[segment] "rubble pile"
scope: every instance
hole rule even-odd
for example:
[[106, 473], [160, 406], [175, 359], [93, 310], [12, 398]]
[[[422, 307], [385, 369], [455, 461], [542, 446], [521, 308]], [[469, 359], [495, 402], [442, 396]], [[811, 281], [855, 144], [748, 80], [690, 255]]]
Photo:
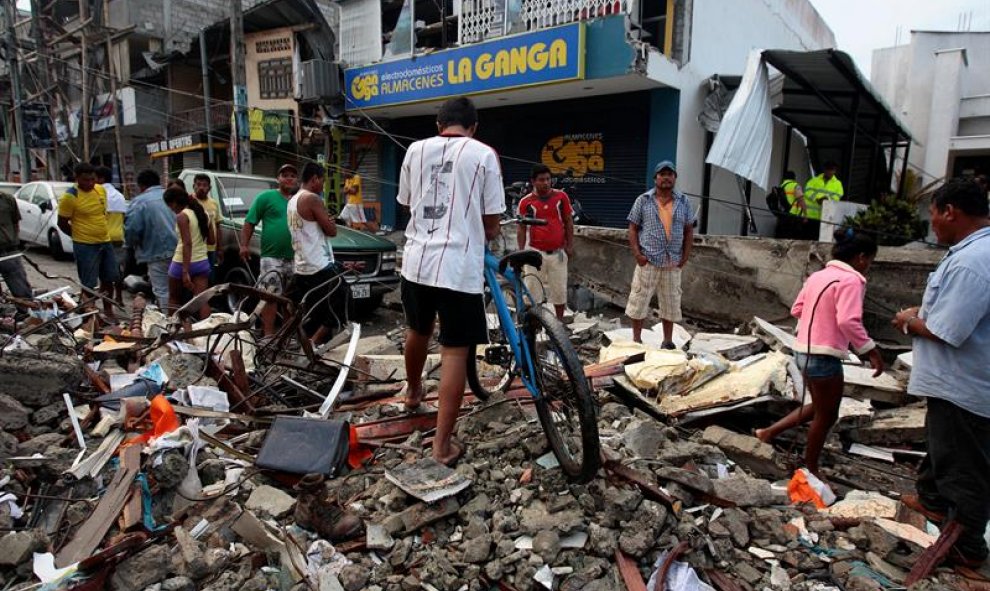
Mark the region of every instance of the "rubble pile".
[[[679, 332], [675, 340], [685, 351], [667, 352], [626, 342], [614, 323], [581, 315], [569, 327], [599, 398], [604, 467], [589, 484], [566, 480], [547, 443], [528, 392], [516, 387], [484, 403], [468, 395], [456, 431], [467, 452], [452, 469], [429, 457], [436, 398], [432, 387], [420, 412], [407, 413], [398, 395], [404, 375], [399, 332], [364, 337], [356, 324], [315, 352], [300, 336], [293, 309], [277, 297], [238, 287], [249, 301], [284, 307], [284, 323], [275, 338], [257, 340], [252, 323], [258, 309], [190, 323], [184, 309], [169, 320], [139, 299], [122, 324], [105, 323], [82, 307], [63, 303], [49, 318], [4, 323], [11, 334], [0, 342], [0, 585], [13, 589], [106, 589], [136, 591], [308, 589], [357, 591], [482, 590], [864, 590], [900, 588], [939, 536], [937, 528], [896, 501], [909, 490], [923, 437], [923, 409], [904, 405], [903, 373], [876, 381], [850, 380], [852, 395], [876, 394], [889, 408], [849, 398], [826, 452], [824, 476], [840, 499], [829, 507], [793, 502], [789, 487], [799, 449], [765, 444], [747, 432], [800, 403], [800, 378], [790, 361], [787, 333], [757, 319], [756, 335]], [[948, 568], [932, 569], [913, 589], [982, 588]], [[435, 385], [439, 356], [427, 362], [428, 385]], [[203, 297], [222, 295], [230, 286], [219, 286]]]

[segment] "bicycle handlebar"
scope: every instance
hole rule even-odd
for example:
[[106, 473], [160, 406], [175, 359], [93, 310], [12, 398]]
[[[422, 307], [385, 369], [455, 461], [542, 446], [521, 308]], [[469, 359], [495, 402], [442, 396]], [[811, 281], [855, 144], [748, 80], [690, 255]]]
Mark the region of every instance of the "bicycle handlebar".
[[530, 217], [522, 217], [519, 216], [503, 220], [499, 224], [503, 226], [513, 224], [517, 224], [537, 226], [544, 226], [548, 224], [548, 220]]

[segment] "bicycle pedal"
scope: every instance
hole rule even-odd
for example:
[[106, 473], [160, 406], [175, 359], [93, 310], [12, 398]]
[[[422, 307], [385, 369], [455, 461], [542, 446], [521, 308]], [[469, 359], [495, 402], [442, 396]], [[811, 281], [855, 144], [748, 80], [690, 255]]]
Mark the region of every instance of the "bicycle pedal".
[[484, 357], [487, 364], [492, 365], [506, 365], [511, 359], [511, 353], [506, 345], [491, 345], [486, 348]]

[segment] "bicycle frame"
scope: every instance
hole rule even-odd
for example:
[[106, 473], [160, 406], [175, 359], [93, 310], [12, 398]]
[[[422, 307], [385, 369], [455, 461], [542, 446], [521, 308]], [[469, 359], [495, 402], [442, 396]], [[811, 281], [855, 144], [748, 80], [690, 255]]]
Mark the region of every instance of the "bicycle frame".
[[[505, 272], [501, 274], [498, 269], [499, 260], [486, 246], [484, 276], [498, 313], [500, 327], [514, 356], [517, 367], [521, 368], [520, 377], [524, 385], [534, 398], [540, 397], [540, 391], [534, 381], [535, 371], [529, 344], [517, 324], [515, 319], [522, 320], [524, 312], [534, 300], [521, 279], [511, 267], [506, 267]], [[512, 314], [508, 307], [499, 285], [498, 279], [499, 275], [505, 277], [512, 286], [516, 303], [516, 318]]]

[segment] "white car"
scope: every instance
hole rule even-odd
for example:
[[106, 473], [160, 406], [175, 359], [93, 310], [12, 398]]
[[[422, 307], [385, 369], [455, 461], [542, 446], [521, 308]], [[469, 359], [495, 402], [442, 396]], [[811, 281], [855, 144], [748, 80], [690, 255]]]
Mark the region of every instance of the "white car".
[[42, 181], [28, 183], [22, 186], [15, 194], [21, 218], [18, 239], [27, 244], [47, 246], [55, 259], [65, 258], [73, 252], [72, 239], [57, 228], [57, 211], [59, 198], [71, 187], [73, 183], [63, 182]]

